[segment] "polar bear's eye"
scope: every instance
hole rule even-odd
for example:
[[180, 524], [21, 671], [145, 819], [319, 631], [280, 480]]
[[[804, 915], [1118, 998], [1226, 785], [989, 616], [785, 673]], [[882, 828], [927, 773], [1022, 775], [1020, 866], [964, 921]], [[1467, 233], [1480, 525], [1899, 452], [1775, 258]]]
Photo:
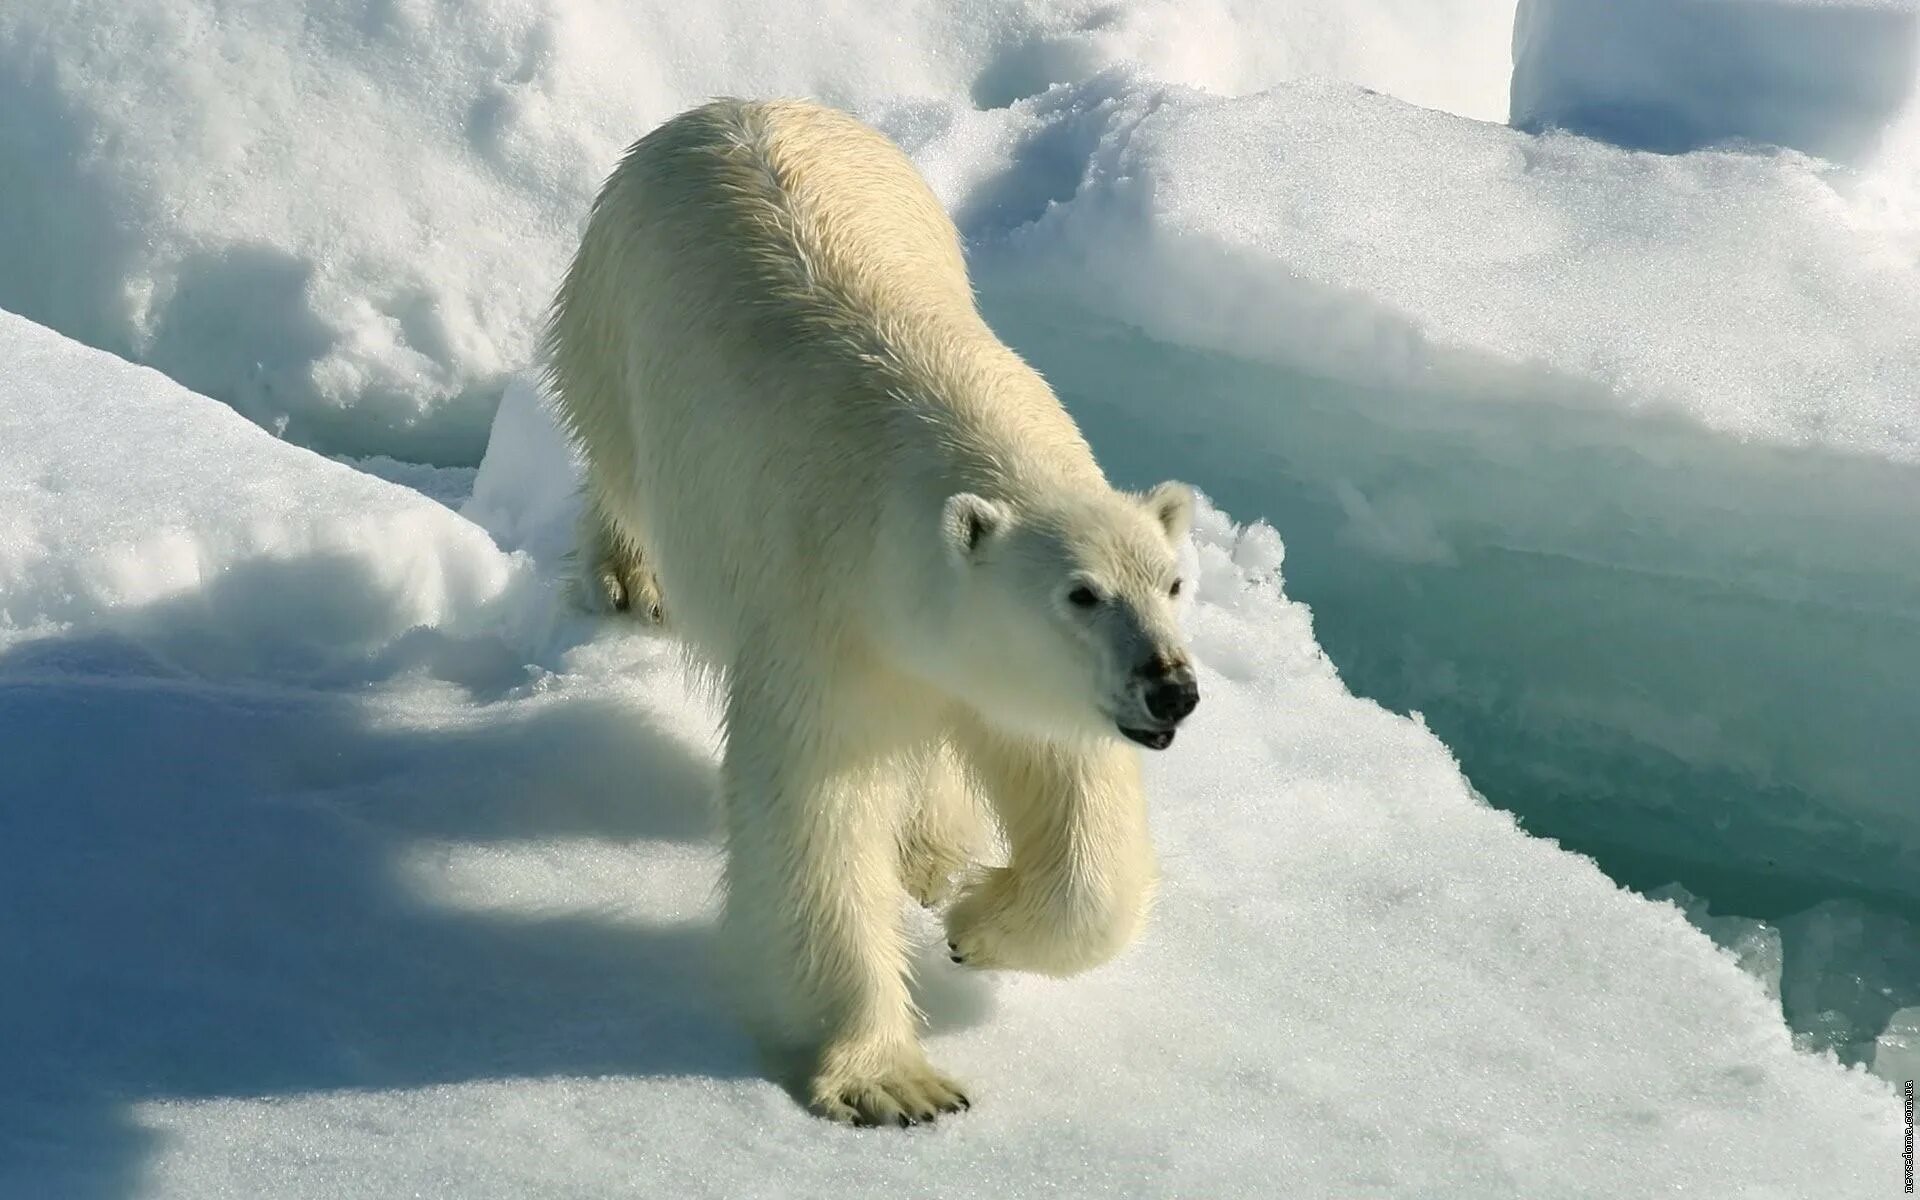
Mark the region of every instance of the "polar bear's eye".
[[1069, 602], [1079, 608], [1093, 608], [1099, 603], [1099, 598], [1096, 592], [1088, 586], [1082, 585], [1073, 589], [1068, 595]]
[[1176, 579], [1169, 587], [1168, 594], [1170, 598], [1177, 598], [1182, 591], [1183, 581]]

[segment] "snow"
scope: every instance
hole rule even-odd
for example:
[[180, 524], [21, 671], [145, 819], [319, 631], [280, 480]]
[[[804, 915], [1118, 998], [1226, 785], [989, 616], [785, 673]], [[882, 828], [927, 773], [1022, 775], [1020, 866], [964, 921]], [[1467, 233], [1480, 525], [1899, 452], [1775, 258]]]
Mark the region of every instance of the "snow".
[[[486, 535], [422, 496], [342, 468], [265, 435], [224, 406], [183, 392], [155, 371], [133, 371], [105, 354], [77, 356], [71, 346], [8, 314], [6, 405], [0, 436], [8, 460], [0, 485], [0, 614], [15, 637], [96, 624], [134, 636], [165, 665], [188, 672], [251, 656], [252, 639], [269, 635], [278, 670], [325, 674], [421, 626], [451, 631], [468, 627], [520, 580]], [[168, 613], [161, 645], [138, 628], [161, 611]], [[330, 495], [333, 506], [323, 521], [312, 507], [318, 494]], [[151, 464], [134, 473], [141, 447], [150, 448]]]
[[[1666, 905], [1644, 901], [1480, 800], [1427, 729], [1347, 693], [1280, 584], [1280, 537], [1206, 508], [1197, 526], [1192, 633], [1208, 699], [1186, 739], [1149, 766], [1166, 887], [1149, 936], [1113, 966], [1074, 981], [967, 975], [927, 949], [919, 969], [937, 1058], [974, 1084], [976, 1109], [923, 1135], [861, 1134], [823, 1127], [766, 1079], [706, 980], [716, 856], [703, 799], [713, 774], [713, 719], [663, 641], [577, 616], [558, 602], [549, 569], [434, 501], [275, 440], [217, 403], [12, 316], [0, 316], [0, 479], [7, 480], [0, 722], [13, 736], [0, 838], [0, 903], [30, 916], [0, 946], [0, 1060], [0, 1193], [11, 1195], [685, 1195], [896, 1194], [939, 1180], [941, 1194], [1270, 1195], [1277, 1163], [1296, 1195], [1884, 1195], [1897, 1165], [1892, 1091], [1864, 1073], [1797, 1051], [1763, 989]], [[472, 507], [562, 521], [575, 481], [530, 395], [502, 411]]]
[[579, 512], [576, 492], [553, 481], [576, 479], [581, 468], [573, 452], [546, 411], [536, 387], [522, 379], [509, 385], [495, 414], [488, 447], [461, 508], [462, 513], [488, 531], [502, 548], [526, 552], [547, 565], [556, 567], [573, 546], [575, 532], [571, 524]]
[[1675, 883], [1647, 893], [1649, 899], [1671, 901], [1692, 924], [1706, 934], [1719, 946], [1731, 953], [1740, 967], [1761, 982], [1770, 997], [1778, 1000], [1781, 993], [1783, 970], [1783, 945], [1780, 930], [1766, 922], [1737, 917], [1714, 916], [1707, 902]]
[[734, 0], [717, 7], [651, 0], [482, 0], [450, 7], [417, 0], [275, 0], [238, 6], [195, 0], [129, 5], [117, 0], [51, 0], [0, 7], [0, 307], [159, 369], [299, 441], [343, 453], [474, 463], [505, 380], [527, 362], [538, 318], [573, 247], [589, 199], [622, 147], [672, 113], [717, 93], [806, 93], [862, 109], [902, 98], [959, 98], [1002, 106], [1118, 61], [1140, 62], [1165, 78], [1235, 94], [1308, 73], [1334, 73], [1485, 118], [1505, 115], [1504, 65], [1514, 0], [1314, 0], [1280, 7], [1251, 0], [910, 0], [894, 3]]
[[1920, 7], [1912, 0], [1607, 0], [1521, 0], [1515, 21], [1511, 122], [1524, 129], [1562, 128], [1623, 145], [1673, 153], [1734, 140], [1775, 144], [1842, 161], [1871, 161], [1895, 115], [1912, 99], [1920, 62]]

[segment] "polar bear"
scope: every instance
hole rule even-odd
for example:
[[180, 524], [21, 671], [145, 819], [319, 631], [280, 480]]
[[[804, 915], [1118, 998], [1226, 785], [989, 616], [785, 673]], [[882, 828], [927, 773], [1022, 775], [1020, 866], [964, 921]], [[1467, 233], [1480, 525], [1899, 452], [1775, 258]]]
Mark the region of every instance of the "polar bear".
[[[633, 145], [603, 188], [555, 304], [545, 341], [551, 391], [588, 468], [581, 548], [586, 585], [605, 603], [660, 618], [723, 689], [725, 741], [720, 777], [727, 845], [722, 944], [750, 973], [755, 1028], [770, 1045], [800, 1052], [814, 1111], [852, 1124], [913, 1124], [969, 1105], [960, 1086], [928, 1064], [908, 988], [902, 895], [936, 905], [956, 874], [962, 879], [945, 917], [952, 959], [967, 966], [1071, 974], [1111, 958], [1140, 927], [1156, 877], [1135, 744], [1164, 749], [1198, 701], [1195, 676], [1175, 614], [1178, 544], [1187, 536], [1193, 493], [1171, 482], [1138, 496], [1114, 489], [1045, 381], [993, 335], [976, 310], [956, 228], [906, 157], [884, 137], [844, 114], [806, 102], [724, 100], [678, 115]], [[1005, 839], [1005, 866], [981, 866], [983, 808]]]

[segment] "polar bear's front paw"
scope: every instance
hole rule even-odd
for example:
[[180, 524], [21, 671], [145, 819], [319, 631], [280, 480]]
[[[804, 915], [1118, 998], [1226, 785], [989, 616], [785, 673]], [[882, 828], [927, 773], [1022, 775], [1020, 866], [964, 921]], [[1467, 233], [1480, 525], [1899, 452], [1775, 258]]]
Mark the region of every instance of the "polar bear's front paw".
[[1095, 903], [1064, 889], [1022, 887], [1019, 876], [1005, 867], [984, 872], [949, 911], [946, 923], [950, 956], [955, 963], [978, 969], [1016, 969], [1058, 976], [1072, 975], [1108, 960], [1128, 941], [1139, 924], [1139, 913], [1122, 905]]
[[811, 1082], [811, 1107], [817, 1114], [836, 1121], [863, 1127], [884, 1125], [906, 1127], [936, 1120], [939, 1115], [969, 1108], [971, 1103], [957, 1083], [935, 1069], [916, 1052], [889, 1055], [879, 1063], [862, 1067], [832, 1066], [823, 1069]]

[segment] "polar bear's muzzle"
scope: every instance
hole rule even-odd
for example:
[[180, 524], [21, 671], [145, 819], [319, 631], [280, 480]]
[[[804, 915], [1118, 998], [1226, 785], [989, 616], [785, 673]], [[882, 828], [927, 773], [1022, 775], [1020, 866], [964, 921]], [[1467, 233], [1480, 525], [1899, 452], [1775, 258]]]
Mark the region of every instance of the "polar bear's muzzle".
[[1199, 701], [1197, 681], [1190, 662], [1156, 655], [1135, 673], [1138, 680], [1136, 696], [1147, 720], [1137, 723], [1128, 719], [1116, 720], [1119, 731], [1129, 739], [1154, 750], [1164, 749], [1171, 745], [1178, 724], [1194, 711]]

